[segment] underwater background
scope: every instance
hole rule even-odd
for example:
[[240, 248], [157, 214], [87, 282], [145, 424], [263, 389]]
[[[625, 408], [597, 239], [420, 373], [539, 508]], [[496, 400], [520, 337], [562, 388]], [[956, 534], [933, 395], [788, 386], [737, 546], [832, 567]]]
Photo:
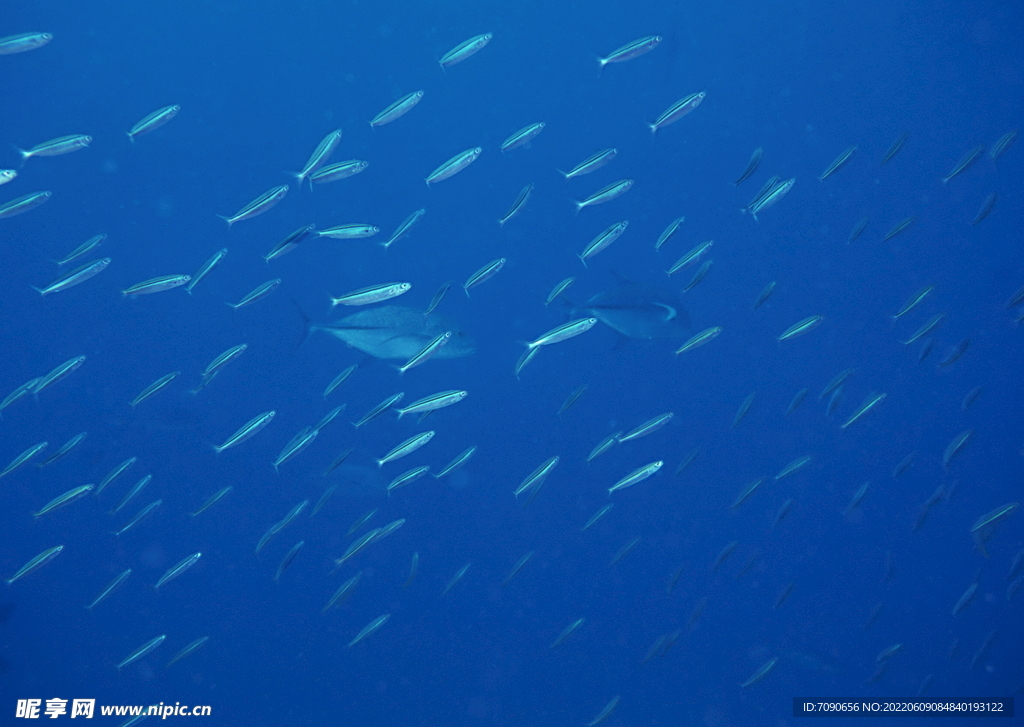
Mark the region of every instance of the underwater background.
[[[346, 2], [40, 2], [10, 4], [0, 19], [0, 36], [52, 33], [40, 48], [0, 56], [0, 167], [18, 174], [0, 188], [0, 205], [42, 190], [52, 197], [24, 214], [1, 214], [0, 397], [82, 355], [82, 365], [40, 391], [27, 390], [0, 411], [0, 467], [44, 440], [49, 447], [0, 479], [0, 614], [1, 723], [16, 723], [17, 700], [91, 698], [104, 705], [209, 704], [213, 725], [703, 725], [794, 724], [793, 702], [988, 702], [1021, 694], [1022, 471], [1024, 467], [1022, 147], [1014, 144], [1024, 89], [1021, 5], [997, 2], [454, 3]], [[442, 284], [452, 284], [433, 314], [456, 327], [468, 355], [431, 359], [404, 372], [316, 328], [364, 309], [330, 305], [332, 296], [391, 281], [413, 286], [391, 303], [425, 311]], [[588, 301], [603, 295], [629, 320], [625, 333], [600, 321], [580, 336], [545, 346], [515, 375], [526, 342], [588, 313]], [[367, 160], [365, 172], [324, 185], [293, 178], [326, 134], [343, 132], [330, 161]], [[357, 428], [350, 424], [398, 391], [403, 405], [446, 389], [469, 394], [426, 418], [389, 411]], [[163, 275], [191, 275], [221, 248], [228, 254], [195, 288], [125, 296], [128, 286]], [[357, 223], [381, 228], [367, 240], [309, 236], [284, 256], [264, 259], [292, 231]], [[75, 153], [22, 159], [17, 151], [74, 133], [93, 137]], [[474, 455], [453, 473], [385, 491], [399, 474], [424, 464], [435, 474], [471, 446]], [[273, 467], [289, 440], [342, 404], [346, 407], [294, 458]], [[102, 479], [131, 457], [137, 461], [105, 487], [34, 518], [54, 497]], [[71, 268], [109, 256], [107, 269], [63, 291], [37, 294]], [[268, 189], [290, 185], [274, 208], [227, 226], [224, 221]], [[368, 122], [395, 100], [420, 89], [424, 98], [399, 119], [374, 128]], [[678, 101], [704, 91], [699, 107], [653, 134], [647, 125]], [[480, 146], [479, 158], [448, 180], [423, 183], [446, 159]], [[590, 458], [596, 445], [670, 412], [664, 425]], [[215, 453], [238, 428], [267, 410], [275, 417], [249, 440]], [[612, 147], [616, 157], [595, 172], [567, 180], [560, 172]], [[377, 464], [395, 445], [429, 429], [432, 440], [400, 461]], [[465, 40], [492, 33], [480, 51], [445, 68], [437, 61]], [[143, 117], [172, 104], [181, 112], [147, 134], [125, 135]], [[634, 183], [622, 196], [577, 210], [573, 204], [624, 178]], [[579, 256], [593, 239], [622, 220], [623, 235], [583, 264]], [[398, 520], [405, 523], [336, 566], [359, 536]], [[793, 188], [763, 208], [751, 201], [775, 174]], [[239, 343], [248, 347], [195, 393], [210, 362]], [[636, 58], [599, 64], [632, 40], [661, 36]], [[545, 128], [523, 147], [500, 150], [511, 134], [539, 121]], [[659, 316], [676, 316], [682, 336], [647, 339]], [[660, 461], [658, 472], [621, 491], [607, 492], [633, 471]], [[387, 250], [379, 244], [418, 208], [424, 216]], [[74, 263], [53, 263], [99, 233], [104, 242]], [[181, 375], [136, 407], [128, 403], [162, 375]], [[473, 272], [504, 257], [494, 277], [463, 293]], [[61, 544], [64, 549], [33, 572], [13, 578], [33, 557]], [[252, 305], [229, 308], [265, 281], [281, 284]], [[512, 493], [553, 456], [560, 459], [540, 484]], [[193, 552], [202, 558], [156, 590], [157, 580]], [[712, 239], [700, 259], [667, 277], [677, 259]], [[81, 431], [88, 435], [56, 462], [38, 465]], [[498, 225], [522, 189], [534, 187], [520, 213]], [[677, 355], [688, 339], [717, 326], [716, 338]], [[258, 550], [256, 544], [304, 500], [309, 503]], [[92, 609], [85, 608], [125, 569], [132, 573]], [[821, 324], [788, 339], [782, 332], [816, 315]], [[146, 474], [153, 478], [114, 515], [109, 514]], [[123, 664], [139, 647], [164, 634], [157, 649]], [[751, 177], [736, 185], [755, 149], [763, 150]], [[341, 585], [360, 574], [353, 590], [324, 610]], [[327, 397], [326, 386], [351, 364], [356, 370]], [[162, 504], [117, 536], [131, 518], [157, 499]], [[571, 276], [572, 286], [546, 306], [552, 287]], [[205, 636], [209, 641], [169, 666], [181, 649]], [[657, 250], [656, 240], [680, 216], [679, 229]], [[381, 627], [353, 645], [363, 628], [386, 614]], [[830, 175], [826, 168], [850, 147], [856, 150]], [[221, 500], [192, 517], [213, 494], [230, 487]]]

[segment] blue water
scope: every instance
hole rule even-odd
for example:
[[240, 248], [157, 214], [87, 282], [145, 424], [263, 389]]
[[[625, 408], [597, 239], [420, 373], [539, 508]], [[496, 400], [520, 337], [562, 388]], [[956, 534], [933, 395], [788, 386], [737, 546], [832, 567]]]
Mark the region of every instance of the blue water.
[[[991, 144], [1022, 123], [1022, 12], [1016, 3], [724, 3], [698, 7], [648, 2], [415, 4], [387, 2], [41, 3], [6, 9], [0, 34], [49, 31], [54, 41], [34, 51], [0, 57], [0, 166], [20, 171], [0, 192], [0, 203], [40, 189], [54, 193], [49, 203], [1, 222], [0, 396], [76, 355], [87, 361], [63, 381], [2, 411], [0, 467], [40, 440], [55, 448], [83, 430], [89, 436], [63, 459], [39, 469], [32, 463], [0, 480], [0, 572], [6, 580], [36, 553], [63, 543], [62, 554], [0, 595], [3, 723], [12, 723], [18, 699], [93, 698], [100, 704], [210, 704], [212, 725], [586, 725], [617, 694], [622, 699], [604, 725], [793, 724], [792, 701], [986, 701], [1022, 693], [1020, 598], [1006, 576], [1024, 543], [1024, 519], [1019, 509], [992, 531], [983, 557], [968, 531], [978, 516], [1022, 498], [1021, 329], [1004, 302], [1024, 284], [1021, 145], [992, 161]], [[327, 296], [390, 280], [414, 285], [398, 303], [424, 309], [441, 283], [454, 282], [439, 309], [476, 340], [477, 353], [398, 372], [319, 332], [306, 338], [303, 313], [319, 323], [337, 319]], [[677, 357], [680, 340], [626, 340], [604, 326], [546, 349], [516, 377], [520, 345], [567, 320], [568, 305], [543, 303], [554, 283], [573, 275], [567, 299], [577, 304], [626, 280], [669, 286], [684, 298], [693, 332], [721, 325], [718, 339]], [[447, 480], [422, 479], [386, 498], [350, 481], [398, 442], [425, 428], [438, 433], [422, 451], [384, 467], [379, 484], [421, 463], [437, 470], [469, 446], [479, 447], [469, 464]], [[269, 265], [261, 257], [298, 225], [377, 224], [385, 236], [417, 208], [428, 210], [416, 229], [385, 252], [374, 240], [311, 240]], [[79, 286], [42, 298], [31, 289], [56, 279], [55, 260], [99, 232], [110, 268]], [[467, 400], [418, 423], [389, 414], [357, 430], [348, 423], [397, 390], [409, 401], [445, 389], [467, 389]], [[311, 190], [289, 179], [329, 131], [344, 131], [332, 161], [367, 159], [364, 174]], [[189, 274], [224, 246], [228, 257], [195, 288], [125, 299], [121, 289], [156, 275]], [[377, 507], [367, 529], [404, 517], [405, 526], [332, 572], [352, 522]], [[33, 520], [31, 514], [65, 490], [92, 482], [132, 455], [139, 462], [105, 491]], [[344, 402], [348, 409], [279, 472], [270, 465], [293, 434]], [[579, 531], [620, 477], [655, 459], [666, 463], [657, 476], [612, 496], [615, 509], [585, 533]], [[668, 411], [675, 415], [665, 428], [585, 463], [598, 441]], [[89, 149], [21, 164], [16, 151], [73, 132], [93, 135]], [[756, 220], [740, 212], [770, 175], [797, 179], [791, 192]], [[697, 265], [667, 279], [663, 271], [690, 248], [713, 238], [706, 279], [682, 294]], [[278, 207], [228, 228], [221, 219], [273, 186], [293, 185]], [[665, 38], [650, 54], [598, 71], [596, 57], [655, 32]], [[653, 138], [645, 125], [680, 97], [705, 90], [700, 107]], [[478, 145], [484, 153], [465, 171], [428, 189], [423, 178], [453, 154]], [[405, 118], [375, 130], [366, 122], [396, 98], [420, 88], [426, 96]], [[510, 494], [539, 463], [557, 454], [561, 461], [530, 505]], [[263, 410], [277, 417], [253, 439], [218, 455], [210, 448]], [[171, 122], [131, 144], [124, 132], [149, 112], [171, 103], [183, 108]], [[435, 61], [462, 40], [487, 31], [495, 38], [473, 58], [444, 70]], [[628, 218], [626, 234], [583, 267], [576, 256], [600, 230]], [[636, 183], [622, 198], [575, 213], [572, 202], [624, 177]], [[601, 171], [566, 182], [558, 172], [609, 146], [619, 155]], [[189, 394], [214, 356], [240, 342], [249, 348], [198, 394]], [[901, 342], [935, 313], [945, 313], [928, 358]], [[855, 368], [831, 417], [817, 395], [839, 371]], [[459, 289], [470, 273], [499, 256], [507, 265], [468, 297]], [[312, 505], [255, 556], [256, 541], [298, 502]], [[536, 120], [547, 126], [528, 146], [501, 154], [501, 141]], [[157, 377], [178, 370], [179, 380], [133, 410], [127, 403]], [[195, 551], [200, 563], [156, 592], [152, 585], [168, 568]], [[496, 222], [528, 182], [536, 186], [524, 212], [500, 229]], [[362, 581], [345, 604], [321, 613], [337, 586], [361, 570]], [[281, 287], [249, 308], [225, 306], [274, 277]], [[807, 315], [825, 316], [812, 333], [779, 343], [778, 334]], [[966, 151], [983, 143], [986, 153], [959, 177], [941, 181]], [[136, 647], [163, 633], [167, 641], [143, 660], [115, 669]], [[132, 577], [90, 613], [84, 607], [124, 568]], [[118, 538], [109, 534], [158, 497], [158, 512]], [[936, 288], [915, 311], [893, 322], [898, 306], [926, 284]], [[115, 518], [107, 514], [145, 473], [153, 482]], [[840, 427], [873, 391], [888, 397], [849, 429]], [[326, 400], [321, 393], [338, 371], [358, 362], [358, 372]], [[842, 150], [858, 146], [850, 161], [826, 181], [816, 178]], [[383, 628], [349, 650], [356, 633], [378, 615], [392, 614]], [[686, 215], [680, 231], [657, 253], [653, 243], [670, 220]], [[751, 180], [732, 186], [757, 146], [765, 153]], [[943, 451], [964, 430], [975, 436], [946, 467]], [[586, 623], [558, 649], [548, 648], [565, 626], [582, 616]], [[679, 631], [672, 647], [641, 664], [658, 637]], [[946, 492], [915, 531], [921, 506], [941, 484]], [[189, 517], [215, 490], [234, 490], [205, 514]], [[736, 493], [759, 476], [766, 482], [734, 512]], [[297, 541], [306, 543], [278, 583], [272, 576]], [[204, 635], [206, 646], [166, 668], [181, 647]], [[954, 365], [936, 365], [963, 338], [971, 345]], [[987, 220], [969, 224], [991, 192], [1000, 196]], [[786, 463], [810, 454], [803, 470], [775, 482]], [[329, 485], [339, 489], [313, 519], [307, 513]], [[876, 680], [876, 654], [903, 643]], [[880, 157], [905, 132], [906, 146], [884, 167]], [[885, 232], [912, 214], [916, 224], [887, 242]], [[761, 682], [740, 687], [771, 658], [777, 665]], [[507, 586], [505, 574], [529, 550], [535, 555]], [[976, 597], [955, 617], [952, 607], [973, 582]], [[870, 480], [864, 502], [844, 515], [852, 493]], [[324, 469], [350, 446], [347, 463], [325, 478]], [[753, 392], [751, 411], [733, 428], [737, 407]], [[567, 395], [587, 385], [574, 407], [556, 415]], [[775, 293], [755, 311], [756, 295], [774, 279]], [[848, 232], [866, 215], [866, 232], [848, 246]], [[808, 387], [803, 406], [785, 415], [794, 393]], [[608, 562], [634, 537], [640, 542], [613, 567]], [[895, 465], [914, 452], [914, 465], [894, 480]], [[467, 575], [442, 597], [450, 578], [468, 562]], [[787, 498], [793, 509], [774, 529], [771, 523]], [[732, 541], [736, 550], [715, 570], [713, 561]], [[965, 412], [960, 403], [974, 386], [982, 392]], [[404, 588], [414, 551], [420, 573]]]

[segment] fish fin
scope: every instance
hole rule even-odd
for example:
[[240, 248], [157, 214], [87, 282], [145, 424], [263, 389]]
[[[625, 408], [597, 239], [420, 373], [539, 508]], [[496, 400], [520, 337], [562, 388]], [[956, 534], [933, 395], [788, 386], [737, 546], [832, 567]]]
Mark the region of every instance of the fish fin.
[[664, 308], [666, 311], [666, 315], [662, 320], [669, 321], [675, 319], [677, 315], [677, 310], [673, 307], [666, 304], [659, 303], [655, 302], [654, 305]]

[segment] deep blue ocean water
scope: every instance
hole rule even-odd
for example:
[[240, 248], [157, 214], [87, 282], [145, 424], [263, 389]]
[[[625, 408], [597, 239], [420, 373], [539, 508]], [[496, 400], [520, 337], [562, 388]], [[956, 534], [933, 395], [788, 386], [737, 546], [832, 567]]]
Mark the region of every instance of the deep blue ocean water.
[[[986, 701], [1022, 694], [1020, 582], [1010, 567], [1024, 546], [1024, 516], [1019, 509], [986, 534], [984, 557], [969, 532], [977, 517], [1022, 498], [1021, 308], [1004, 305], [1023, 284], [1021, 145], [992, 160], [991, 145], [1022, 123], [1021, 7], [1014, 3], [598, 3], [194, 2], [37, 2], [4, 11], [0, 33], [52, 32], [49, 45], [1, 58], [0, 167], [19, 171], [0, 191], [0, 204], [37, 190], [53, 191], [44, 206], [1, 221], [0, 397], [77, 355], [87, 360], [65, 380], [7, 406], [0, 421], [0, 467], [40, 440], [50, 443], [40, 460], [81, 431], [88, 437], [57, 463], [25, 466], [0, 479], [0, 572], [6, 580], [37, 553], [64, 544], [63, 553], [0, 595], [1, 723], [14, 724], [18, 699], [89, 698], [100, 704], [210, 704], [213, 725], [587, 725], [616, 695], [621, 698], [605, 725], [794, 725], [793, 702]], [[438, 310], [476, 340], [473, 356], [429, 362], [403, 373], [305, 325], [342, 318], [327, 296], [393, 280], [414, 286], [394, 303], [425, 309], [440, 284], [454, 282]], [[515, 377], [523, 343], [570, 319], [570, 304], [543, 304], [553, 285], [575, 275], [566, 298], [577, 305], [628, 280], [666, 287], [684, 300], [690, 332], [721, 326], [713, 342], [675, 357], [682, 340], [629, 340], [604, 326], [547, 348]], [[81, 285], [44, 297], [33, 291], [58, 277], [54, 261], [99, 232], [110, 267]], [[365, 173], [311, 190], [290, 179], [328, 132], [344, 132], [331, 161], [366, 159]], [[355, 430], [349, 423], [398, 390], [410, 401], [447, 388], [468, 390], [467, 400], [418, 422], [389, 413]], [[310, 240], [268, 264], [262, 257], [297, 226], [379, 225], [377, 240]], [[191, 273], [223, 247], [229, 255], [197, 288], [126, 298], [120, 290], [154, 276]], [[33, 519], [43, 504], [134, 456], [139, 461], [102, 493]], [[356, 519], [377, 508], [365, 530], [404, 517], [405, 525], [332, 572]], [[382, 485], [410, 467], [443, 465], [471, 445], [479, 448], [466, 466], [446, 479], [424, 478], [385, 497]], [[271, 464], [292, 435], [344, 402], [347, 410], [277, 473]], [[76, 132], [94, 137], [86, 150], [22, 163], [16, 150]], [[599, 440], [671, 411], [666, 427], [585, 462]], [[221, 219], [277, 184], [292, 184], [279, 206], [228, 228]], [[772, 175], [796, 180], [791, 192], [754, 220], [741, 210]], [[712, 239], [707, 277], [683, 293], [699, 262], [669, 279], [664, 271], [688, 249]], [[701, 106], [653, 137], [645, 125], [682, 96], [705, 90]], [[464, 172], [428, 188], [423, 178], [452, 155], [478, 145], [484, 152]], [[651, 53], [600, 70], [596, 59], [636, 38], [664, 36]], [[219, 455], [210, 448], [265, 410], [278, 412], [266, 430]], [[421, 88], [424, 100], [395, 123], [374, 129], [366, 122], [398, 97]], [[426, 428], [437, 434], [423, 449], [376, 472], [375, 458]], [[636, 180], [625, 196], [575, 214], [572, 202], [624, 177]], [[178, 117], [132, 144], [124, 133], [149, 112], [180, 103]], [[621, 219], [630, 223], [622, 238], [582, 266], [577, 255], [595, 235]], [[189, 393], [212, 358], [240, 342], [249, 348], [198, 394]], [[494, 39], [475, 56], [444, 70], [436, 60], [460, 42], [488, 31]], [[618, 156], [598, 172], [566, 182], [558, 172], [609, 146]], [[544, 459], [561, 459], [531, 503], [511, 493]], [[657, 475], [610, 497], [606, 490], [632, 469], [663, 459]], [[941, 312], [930, 356], [900, 342]], [[387, 250], [376, 244], [417, 208], [427, 209], [418, 227]], [[474, 270], [502, 256], [505, 268], [466, 296], [460, 287]], [[502, 140], [537, 120], [547, 126], [528, 146], [501, 153]], [[234, 311], [225, 305], [275, 277], [282, 285], [265, 299]], [[259, 537], [303, 499], [309, 507], [254, 555]], [[195, 551], [200, 562], [157, 592], [152, 586], [168, 568]], [[179, 370], [175, 383], [133, 409], [128, 404], [148, 383]], [[527, 183], [536, 185], [523, 212], [500, 228], [497, 221]], [[323, 614], [332, 592], [361, 570], [360, 584], [346, 602]], [[817, 393], [852, 366], [833, 414]], [[780, 343], [784, 329], [811, 314], [825, 317], [814, 331]], [[91, 612], [83, 607], [127, 567], [133, 575]], [[117, 517], [107, 514], [145, 473], [154, 479]], [[145, 658], [115, 669], [136, 647], [163, 633], [167, 640]], [[985, 153], [962, 174], [942, 183], [962, 155], [981, 144]], [[110, 534], [156, 498], [157, 512], [118, 537]], [[873, 392], [888, 396], [848, 429], [841, 426]], [[930, 284], [935, 290], [902, 319], [892, 316], [913, 293]], [[384, 613], [391, 619], [362, 643], [346, 648], [363, 626]], [[306, 543], [278, 583], [272, 580], [282, 558], [298, 540]], [[325, 400], [327, 382], [352, 363], [358, 371]], [[733, 186], [756, 147], [763, 160], [749, 181]], [[729, 508], [743, 487], [759, 477], [766, 481], [740, 508]], [[970, 429], [971, 441], [945, 466], [946, 445]], [[687, 219], [659, 252], [653, 241], [678, 216]], [[858, 150], [832, 177], [817, 177], [850, 146]], [[232, 493], [198, 517], [188, 515], [227, 485]], [[204, 647], [167, 667], [180, 648], [205, 635]], [[578, 617], [586, 622], [556, 650], [548, 647]], [[970, 224], [989, 193], [999, 197], [987, 219]], [[609, 500], [615, 508], [585, 533], [581, 526]], [[811, 463], [776, 482], [782, 467], [808, 454]], [[885, 232], [910, 215], [916, 223], [886, 242]], [[969, 348], [950, 366], [938, 365], [965, 338]], [[881, 156], [904, 133], [906, 144], [884, 167]], [[502, 579], [528, 551], [535, 554], [506, 586]], [[310, 509], [330, 485], [338, 489], [313, 518]], [[853, 492], [871, 482], [861, 505], [846, 513]], [[953, 606], [973, 583], [976, 595], [958, 615]], [[326, 478], [321, 473], [348, 447], [349, 459]], [[574, 407], [556, 414], [571, 392], [587, 385]], [[775, 292], [754, 311], [756, 295], [773, 280]], [[942, 495], [918, 524], [922, 506], [941, 485]], [[862, 216], [870, 222], [851, 245], [847, 235]], [[733, 427], [738, 407], [753, 392], [751, 410]], [[875, 657], [902, 643], [879, 674]], [[895, 465], [914, 452], [912, 467], [894, 479]], [[764, 680], [739, 686], [775, 658]], [[464, 578], [442, 595], [453, 574], [470, 562]], [[790, 400], [806, 387], [805, 402], [787, 416]], [[792, 499], [790, 514], [773, 527], [780, 505]], [[663, 635], [672, 645], [644, 658]], [[414, 551], [420, 571], [405, 587]]]

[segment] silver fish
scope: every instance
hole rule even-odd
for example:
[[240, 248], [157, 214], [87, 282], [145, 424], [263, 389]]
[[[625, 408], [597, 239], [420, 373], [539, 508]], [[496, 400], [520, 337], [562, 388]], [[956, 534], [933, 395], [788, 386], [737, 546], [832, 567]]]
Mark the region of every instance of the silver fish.
[[485, 33], [473, 37], [461, 43], [441, 57], [438, 61], [442, 68], [447, 68], [463, 61], [478, 52], [483, 48], [493, 39], [493, 33]]
[[475, 147], [462, 152], [456, 155], [437, 168], [426, 177], [425, 181], [428, 186], [435, 183], [448, 179], [466, 168], [477, 159], [482, 151], [482, 147]]
[[180, 105], [169, 105], [151, 113], [137, 123], [127, 132], [126, 132], [132, 142], [139, 136], [150, 133], [168, 122], [172, 119], [179, 113], [181, 109]]
[[229, 228], [236, 222], [250, 219], [267, 211], [280, 202], [289, 190], [289, 185], [280, 185], [269, 190], [241, 208], [238, 212], [230, 216], [217, 215], [225, 220]]
[[373, 127], [378, 127], [393, 122], [410, 111], [413, 107], [421, 101], [424, 95], [423, 89], [409, 93], [391, 104], [373, 118], [369, 123]]

